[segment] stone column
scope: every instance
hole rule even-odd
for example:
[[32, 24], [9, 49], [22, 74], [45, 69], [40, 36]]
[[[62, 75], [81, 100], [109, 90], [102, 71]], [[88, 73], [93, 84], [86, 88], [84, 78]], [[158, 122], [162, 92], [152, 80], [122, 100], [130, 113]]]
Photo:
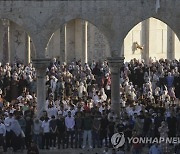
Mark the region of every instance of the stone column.
[[82, 40], [84, 40], [83, 37], [84, 33], [83, 28], [83, 21], [80, 19], [76, 19], [75, 22], [75, 41], [74, 39], [75, 43], [75, 55], [76, 61], [80, 60], [83, 61], [83, 57], [82, 55], [84, 51], [83, 48], [84, 41]]
[[87, 21], [83, 21], [80, 19], [76, 19], [75, 22], [75, 54], [76, 60], [81, 60], [82, 64], [87, 63], [87, 29], [88, 23]]
[[76, 41], [75, 36], [75, 20], [72, 20], [68, 22], [66, 26], [66, 51], [67, 55], [66, 53], [67, 57], [66, 55], [67, 59], [67, 63], [70, 63], [76, 59], [75, 46], [75, 39]]
[[83, 41], [84, 47], [83, 45], [83, 49], [82, 58], [83, 56], [82, 62], [83, 64], [88, 62], [87, 51], [87, 37], [88, 33], [87, 35], [88, 27], [88, 23], [86, 20], [84, 23], [83, 30], [84, 34], [83, 39], [84, 37]]
[[167, 59], [171, 59], [171, 60], [175, 59], [175, 34], [171, 28], [167, 26]]
[[25, 60], [24, 60], [26, 65], [28, 65], [30, 63], [31, 59], [31, 50], [30, 45], [31, 47], [30, 42], [30, 38], [28, 34], [26, 32], [25, 35], [25, 58], [24, 56]]
[[114, 110], [114, 111], [119, 117], [120, 109], [120, 67], [123, 65], [124, 61], [124, 57], [108, 57], [107, 59], [111, 72], [111, 109]]
[[144, 48], [142, 52], [142, 57], [145, 61], [146, 64], [150, 63], [149, 62], [149, 33], [150, 29], [149, 28], [149, 24], [150, 20], [148, 19], [142, 22], [142, 31], [141, 40], [141, 44], [144, 45]]
[[60, 54], [61, 64], [63, 62], [67, 62], [67, 58], [66, 43], [66, 23], [60, 30]]
[[3, 31], [2, 37], [3, 39], [3, 63], [7, 63], [10, 62], [10, 44], [9, 33], [9, 29], [10, 23], [8, 19], [2, 19]]
[[88, 28], [87, 33], [87, 43], [88, 47], [87, 51], [89, 52], [87, 52], [88, 62], [92, 63], [91, 62], [93, 61], [94, 57], [95, 47], [94, 49], [95, 43], [95, 29], [94, 31], [95, 27], [96, 26], [94, 26], [90, 23], [88, 23], [88, 27], [86, 28]]
[[46, 70], [50, 63], [50, 59], [35, 59], [33, 60], [32, 61], [34, 66], [36, 70], [36, 74], [37, 88], [37, 116], [39, 117], [41, 116], [44, 109], [45, 109], [46, 93], [45, 80], [46, 74]]

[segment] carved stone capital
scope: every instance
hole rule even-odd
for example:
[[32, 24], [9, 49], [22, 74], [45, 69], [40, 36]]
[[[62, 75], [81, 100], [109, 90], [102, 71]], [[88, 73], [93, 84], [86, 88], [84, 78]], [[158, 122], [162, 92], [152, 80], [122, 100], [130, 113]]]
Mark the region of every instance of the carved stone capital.
[[121, 65], [122, 67], [124, 63], [124, 57], [108, 57], [107, 60], [112, 74], [116, 74], [120, 72]]
[[40, 78], [45, 77], [47, 67], [49, 66], [51, 59], [33, 59], [32, 61], [34, 68], [35, 66], [37, 77]]

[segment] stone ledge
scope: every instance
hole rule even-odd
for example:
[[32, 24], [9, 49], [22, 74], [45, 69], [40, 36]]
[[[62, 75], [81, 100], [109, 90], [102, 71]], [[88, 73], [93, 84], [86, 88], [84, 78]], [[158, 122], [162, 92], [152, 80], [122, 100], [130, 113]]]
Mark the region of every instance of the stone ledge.
[[124, 61], [125, 57], [108, 57], [107, 59], [108, 63], [122, 63], [120, 64], [124, 63]]
[[43, 59], [39, 58], [37, 59], [32, 59], [33, 66], [38, 69], [39, 68], [47, 68], [49, 66], [51, 59], [49, 58], [41, 58]]

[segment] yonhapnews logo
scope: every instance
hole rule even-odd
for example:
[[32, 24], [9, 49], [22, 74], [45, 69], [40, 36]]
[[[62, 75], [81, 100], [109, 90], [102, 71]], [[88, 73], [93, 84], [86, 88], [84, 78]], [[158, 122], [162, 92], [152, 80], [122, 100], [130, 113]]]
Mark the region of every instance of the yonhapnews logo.
[[115, 133], [111, 138], [111, 142], [114, 148], [118, 148], [122, 147], [125, 143], [126, 140], [130, 145], [131, 144], [152, 144], [156, 143], [160, 144], [161, 143], [176, 144], [180, 144], [180, 137], [158, 137], [160, 138], [154, 137], [155, 138], [151, 137], [127, 137], [127, 141], [125, 138], [124, 133], [122, 132], [118, 133]]
[[120, 132], [122, 133], [115, 133], [111, 138], [111, 142], [114, 148], [118, 148], [123, 146], [125, 143], [125, 138], [124, 133]]

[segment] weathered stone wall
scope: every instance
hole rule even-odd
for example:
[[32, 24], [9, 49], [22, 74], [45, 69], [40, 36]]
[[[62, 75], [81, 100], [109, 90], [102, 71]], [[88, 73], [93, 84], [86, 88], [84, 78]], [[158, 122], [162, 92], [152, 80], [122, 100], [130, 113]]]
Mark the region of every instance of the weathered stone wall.
[[166, 23], [172, 28], [180, 39], [180, 1], [176, 0], [161, 0], [161, 7], [156, 14], [155, 7], [155, 0], [118, 0], [120, 1], [112, 0], [85, 0], [75, 0], [77, 1], [71, 0], [73, 1], [0, 1], [0, 18], [6, 18], [11, 20], [16, 23], [26, 31], [30, 35], [35, 47], [36, 51], [36, 57], [41, 58], [45, 57], [45, 49], [50, 38], [53, 33], [60, 27], [69, 21], [79, 18], [84, 19], [95, 25], [105, 36], [109, 43], [111, 55], [116, 57], [122, 54], [120, 50], [123, 44], [124, 39], [128, 33], [135, 25], [144, 20], [150, 17], [154, 17], [161, 20]]
[[75, 38], [74, 40], [75, 36], [75, 28], [74, 23], [75, 25], [75, 20], [73, 20], [69, 22], [66, 26], [66, 48], [67, 58], [67, 62], [70, 62], [74, 60], [75, 58]]
[[[93, 51], [94, 49], [93, 58], [93, 59], [97, 61], [100, 60], [107, 59], [105, 58], [110, 56], [110, 51], [109, 46], [107, 40], [101, 32], [96, 28], [94, 30], [94, 36], [95, 34], [94, 39], [94, 44], [91, 44], [94, 46]], [[91, 33], [90, 36], [91, 38]]]
[[25, 57], [26, 56], [25, 53], [25, 36], [26, 34], [23, 29], [16, 24], [12, 22], [10, 24], [10, 51], [11, 59], [10, 57], [11, 62], [17, 62], [24, 63]]
[[[143, 54], [148, 54], [145, 52], [150, 52], [148, 57], [157, 58], [157, 59], [162, 58], [166, 58], [173, 59], [173, 51], [176, 58], [180, 58], [179, 49], [180, 51], [180, 45], [179, 41], [177, 37], [171, 29], [164, 23], [154, 18], [149, 18], [149, 37], [148, 41], [149, 47], [149, 51], [144, 50], [142, 51], [139, 49], [135, 49], [134, 44], [136, 41], [140, 45], [145, 46], [146, 41], [146, 37], [144, 36], [145, 32], [145, 24], [142, 24], [147, 21], [142, 22], [137, 25], [129, 32], [124, 41], [124, 44], [122, 48], [122, 52], [124, 52], [125, 60], [128, 61], [133, 58], [140, 59], [144, 59]], [[75, 59], [78, 60], [83, 59], [83, 52], [85, 52], [84, 47], [85, 40], [84, 39], [84, 25], [85, 21], [77, 19], [66, 24], [67, 29], [66, 38], [67, 58], [69, 62]], [[98, 30], [96, 26], [95, 26], [88, 22], [87, 37], [88, 35], [87, 42], [87, 46], [88, 62], [91, 62], [93, 60], [97, 61], [101, 61], [105, 59], [110, 56], [110, 50], [108, 42], [105, 36]], [[10, 24], [10, 40], [11, 62], [25, 62], [26, 50], [25, 33], [22, 28], [12, 22]], [[45, 52], [47, 58], [51, 58], [55, 57], [61, 61], [61, 62], [65, 61], [63, 55], [64, 54], [61, 50], [61, 46], [65, 46], [65, 37], [62, 37], [62, 40], [60, 40], [61, 36], [64, 32], [58, 28], [53, 34], [48, 43], [47, 48]], [[34, 58], [34, 48], [31, 42], [31, 58]], [[0, 51], [2, 51], [3, 42], [0, 40]], [[3, 53], [1, 53], [0, 61], [4, 60], [3, 59]], [[0, 34], [2, 33], [2, 28], [0, 28]], [[2, 22], [0, 22], [0, 27], [2, 27]], [[0, 38], [2, 41], [2, 35], [0, 35]]]
[[59, 29], [54, 33], [53, 33], [52, 37], [51, 37], [47, 46], [47, 48], [45, 52], [46, 52], [46, 57], [49, 58], [53, 58], [55, 57], [59, 59], [60, 55], [60, 29]]

